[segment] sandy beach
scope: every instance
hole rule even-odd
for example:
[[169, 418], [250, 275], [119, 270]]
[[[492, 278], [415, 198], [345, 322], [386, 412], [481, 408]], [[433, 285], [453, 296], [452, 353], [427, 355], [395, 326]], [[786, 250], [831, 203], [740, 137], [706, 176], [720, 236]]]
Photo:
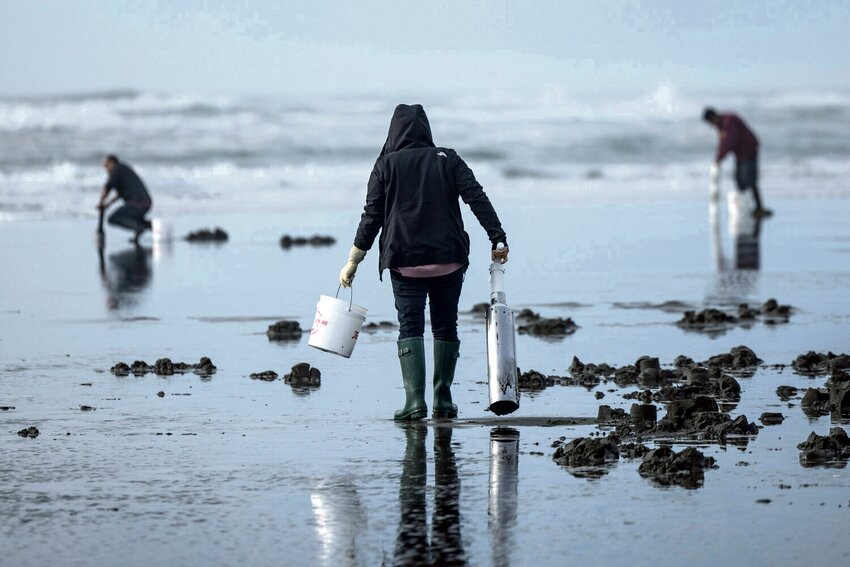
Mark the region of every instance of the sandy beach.
[[[389, 419], [403, 396], [394, 357], [394, 329], [363, 333], [350, 360], [310, 349], [306, 340], [269, 342], [265, 329], [277, 320], [290, 319], [309, 329], [318, 295], [336, 292], [335, 278], [358, 217], [358, 211], [187, 215], [174, 219], [174, 234], [221, 225], [231, 236], [225, 244], [174, 243], [133, 249], [120, 232], [109, 231], [101, 266], [90, 219], [0, 222], [0, 260], [4, 266], [0, 304], [0, 427], [3, 437], [0, 540], [9, 565], [166, 564], [276, 564], [281, 562], [368, 565], [421, 560], [429, 542], [458, 564], [666, 563], [673, 556], [694, 565], [801, 562], [816, 554], [818, 564], [840, 564], [850, 552], [842, 537], [850, 509], [846, 461], [804, 468], [798, 447], [812, 431], [825, 436], [833, 425], [848, 427], [841, 415], [810, 416], [799, 405], [807, 387], [823, 387], [827, 375], [803, 376], [787, 365], [805, 351], [846, 353], [850, 344], [850, 247], [844, 229], [850, 203], [844, 199], [772, 200], [776, 216], [763, 225], [760, 243], [760, 270], [718, 271], [705, 202], [599, 202], [558, 207], [511, 206], [502, 213], [505, 226], [513, 227], [507, 278], [508, 303], [550, 317], [571, 317], [580, 328], [568, 337], [517, 336], [520, 369], [569, 378], [571, 361], [627, 366], [643, 355], [657, 357], [665, 370], [682, 354], [699, 361], [746, 344], [764, 363], [732, 374], [741, 385], [740, 400], [723, 408], [761, 426], [756, 435], [720, 442], [646, 438], [649, 448], [671, 443], [676, 452], [693, 445], [717, 463], [696, 489], [662, 485], [637, 473], [641, 460], [624, 457], [588, 472], [553, 463], [554, 440], [613, 434], [616, 425], [595, 422], [601, 404], [628, 411], [634, 400], [622, 397], [644, 388], [605, 380], [592, 387], [558, 385], [523, 393], [519, 412], [497, 424], [488, 413], [483, 318], [467, 311], [487, 298], [487, 242], [473, 236], [472, 260], [461, 299], [461, 352], [455, 390], [461, 421], [452, 428], [434, 422], [407, 429]], [[692, 332], [676, 325], [684, 310], [760, 305], [770, 297], [795, 308], [787, 323], [731, 325], [715, 333]], [[369, 308], [368, 322], [395, 321], [390, 285], [377, 279], [376, 258], [371, 254], [358, 274], [353, 301]], [[218, 367], [214, 375], [114, 375], [109, 369], [118, 362], [170, 360], [195, 364], [204, 355]], [[321, 369], [320, 387], [292, 387], [281, 379], [299, 361]], [[280, 248], [282, 234], [334, 236], [335, 246]], [[782, 424], [761, 427], [762, 412], [781, 412]], [[252, 380], [248, 375], [269, 369], [281, 375], [277, 381]], [[796, 386], [798, 394], [783, 402], [775, 392], [779, 385]], [[721, 247], [728, 261], [736, 249], [723, 229]], [[35, 439], [15, 433], [33, 425], [40, 431]], [[426, 547], [407, 546], [404, 557], [395, 545], [416, 540]], [[546, 423], [544, 417], [577, 418], [574, 423]], [[666, 404], [655, 402], [661, 419]]]
[[[850, 139], [850, 2], [635, 2], [345, 2], [87, 0], [40, 2], [5, 0], [0, 7], [0, 325], [0, 567], [462, 566], [479, 567], [850, 566]], [[345, 341], [355, 341], [350, 359], [328, 353]], [[358, 308], [327, 311], [334, 295]], [[315, 348], [308, 343], [332, 331], [340, 338]]]

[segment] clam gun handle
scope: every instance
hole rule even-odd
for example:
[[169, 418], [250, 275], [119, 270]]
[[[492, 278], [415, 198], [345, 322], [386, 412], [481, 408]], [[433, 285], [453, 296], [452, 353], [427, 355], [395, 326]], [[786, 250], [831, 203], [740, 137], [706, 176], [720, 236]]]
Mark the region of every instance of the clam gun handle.
[[489, 269], [490, 277], [490, 303], [491, 305], [499, 303], [506, 304], [506, 296], [504, 282], [505, 266], [498, 262], [492, 262]]

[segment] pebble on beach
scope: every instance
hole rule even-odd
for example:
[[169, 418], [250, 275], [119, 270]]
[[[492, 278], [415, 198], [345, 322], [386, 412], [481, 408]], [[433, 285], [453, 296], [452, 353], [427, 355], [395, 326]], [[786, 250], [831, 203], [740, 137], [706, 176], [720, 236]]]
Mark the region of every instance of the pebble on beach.
[[800, 404], [807, 415], [815, 417], [830, 414], [837, 418], [850, 417], [850, 374], [839, 370], [834, 372], [825, 384], [825, 388], [807, 388]]
[[570, 318], [539, 318], [530, 320], [527, 324], [518, 326], [517, 332], [521, 334], [527, 334], [533, 336], [566, 336], [575, 333], [579, 326]]
[[286, 234], [281, 237], [279, 241], [280, 246], [285, 249], [301, 246], [329, 246], [333, 245], [337, 242], [333, 237], [328, 235], [324, 236], [320, 235], [315, 235], [309, 238], [305, 237], [293, 236]]
[[219, 227], [214, 228], [216, 229], [208, 229], [206, 228], [191, 232], [185, 237], [185, 240], [191, 242], [215, 242], [219, 243], [226, 242], [229, 238], [229, 234]]
[[490, 306], [490, 304], [485, 302], [480, 302], [482, 303], [477, 303], [473, 305], [473, 306], [469, 311], [469, 313], [474, 314], [486, 314], [486, 313]]
[[21, 430], [17, 432], [18, 435], [25, 438], [34, 438], [38, 437], [39, 433], [40, 433], [38, 429], [34, 426], [29, 427]]
[[250, 376], [251, 379], [265, 381], [269, 382], [274, 381], [278, 379], [278, 374], [272, 370], [267, 370], [261, 372], [255, 373], [251, 373]]
[[158, 359], [153, 365], [148, 365], [146, 362], [139, 360], [134, 361], [132, 366], [120, 361], [109, 369], [114, 375], [119, 377], [128, 376], [131, 372], [136, 376], [142, 376], [148, 373], [153, 373], [160, 376], [167, 376], [189, 372], [193, 372], [203, 377], [208, 377], [216, 372], [217, 368], [208, 357], [201, 357], [198, 363], [192, 364], [181, 362], [174, 362], [169, 358], [166, 357]]
[[712, 308], [708, 308], [700, 311], [685, 311], [682, 317], [677, 323], [680, 326], [695, 329], [704, 329], [713, 328], [720, 326], [731, 325], [737, 323], [737, 318], [720, 310]]
[[793, 398], [797, 396], [798, 392], [798, 388], [792, 386], [786, 385], [782, 385], [776, 388], [776, 393], [781, 401], [788, 401]]
[[303, 331], [300, 326], [299, 322], [292, 320], [281, 320], [269, 325], [266, 333], [269, 340], [272, 341], [291, 341], [300, 340], [303, 334]]
[[759, 422], [760, 420], [763, 425], [779, 425], [783, 422], [785, 418], [781, 413], [777, 412], [763, 412], [759, 418]]
[[850, 457], [850, 441], [846, 432], [841, 427], [833, 427], [826, 436], [821, 436], [813, 431], [805, 441], [797, 446], [801, 451], [799, 459], [801, 464], [805, 467], [820, 466], [831, 466], [843, 469]]
[[811, 376], [816, 375], [821, 375], [841, 370], [846, 370], [850, 369], [850, 356], [846, 354], [841, 354], [837, 355], [831, 352], [821, 353], [810, 351], [796, 357], [790, 366], [798, 373]]
[[690, 489], [699, 488], [704, 484], [704, 474], [706, 469], [717, 468], [714, 457], [707, 457], [697, 449], [690, 447], [678, 452], [667, 446], [662, 446], [645, 454], [638, 470], [640, 475], [650, 479], [662, 486], [679, 486]]
[[533, 369], [526, 372], [521, 373], [518, 378], [518, 387], [520, 391], [537, 391], [542, 390], [549, 386], [554, 385], [554, 379], [551, 378]]
[[557, 464], [570, 467], [580, 467], [597, 466], [617, 461], [619, 457], [619, 449], [615, 439], [607, 437], [602, 438], [578, 437], [564, 444], [558, 445], [552, 457]]
[[292, 366], [291, 371], [284, 376], [285, 383], [295, 388], [316, 388], [321, 386], [321, 372], [318, 368], [312, 367], [306, 361]]
[[364, 325], [361, 329], [362, 332], [372, 333], [380, 331], [389, 331], [397, 329], [398, 325], [394, 323], [387, 321], [383, 321], [379, 322], [371, 322]]
[[707, 308], [700, 311], [688, 310], [683, 313], [682, 317], [676, 324], [684, 329], [712, 333], [725, 330], [736, 325], [748, 327], [758, 321], [771, 325], [788, 322], [793, 311], [791, 305], [782, 305], [772, 298], [759, 307], [752, 307], [746, 303], [739, 304], [736, 311], [728, 312], [715, 308]]

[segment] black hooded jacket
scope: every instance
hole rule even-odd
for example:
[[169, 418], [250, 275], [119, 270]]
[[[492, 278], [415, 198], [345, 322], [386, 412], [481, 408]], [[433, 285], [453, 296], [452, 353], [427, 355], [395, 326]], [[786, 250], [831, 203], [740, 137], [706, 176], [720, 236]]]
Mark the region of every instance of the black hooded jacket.
[[144, 183], [131, 167], [123, 162], [118, 162], [110, 173], [105, 186], [106, 191], [115, 189], [119, 197], [123, 199], [125, 202], [139, 206], [147, 207], [151, 207], [151, 198]]
[[452, 149], [435, 147], [427, 117], [421, 105], [402, 105], [396, 107], [389, 129], [388, 137], [369, 179], [366, 203], [353, 244], [362, 250], [370, 250], [379, 231], [379, 273], [388, 268], [454, 263], [468, 264], [469, 238], [464, 229], [458, 197], [468, 204], [487, 234], [494, 248], [498, 242], [506, 242], [506, 236], [490, 201], [468, 166]]

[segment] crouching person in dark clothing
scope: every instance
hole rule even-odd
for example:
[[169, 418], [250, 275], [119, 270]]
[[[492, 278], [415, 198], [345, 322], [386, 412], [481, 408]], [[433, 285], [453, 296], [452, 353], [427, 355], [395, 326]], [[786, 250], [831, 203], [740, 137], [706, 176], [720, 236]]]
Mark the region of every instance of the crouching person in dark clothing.
[[[120, 162], [116, 156], [110, 155], [104, 159], [103, 166], [109, 175], [100, 195], [99, 207], [105, 210], [119, 199], [123, 200], [124, 204], [111, 214], [108, 220], [109, 224], [128, 229], [134, 232], [133, 242], [137, 244], [140, 236], [144, 231], [151, 228], [151, 224], [145, 217], [152, 205], [152, 201], [146, 187], [141, 179], [129, 165]], [[111, 199], [107, 200], [112, 190], [116, 193]]]
[[[452, 401], [451, 390], [460, 344], [457, 333], [458, 303], [470, 252], [469, 237], [464, 229], [459, 202], [460, 198], [470, 207], [492, 244], [492, 261], [506, 262], [508, 255], [506, 236], [490, 201], [470, 169], [453, 149], [435, 147], [426, 113], [420, 105], [398, 105], [392, 118], [387, 139], [371, 173], [364, 210], [347, 262], [340, 273], [340, 285], [350, 286], [356, 271], [380, 231], [379, 248], [379, 274], [389, 268], [400, 327], [398, 353], [406, 396], [405, 407], [395, 413], [395, 420], [414, 420], [426, 417], [424, 331], [426, 298], [430, 304], [431, 323], [434, 339], [433, 418], [452, 418], [457, 416], [457, 407]], [[506, 245], [497, 250], [499, 243]]]

